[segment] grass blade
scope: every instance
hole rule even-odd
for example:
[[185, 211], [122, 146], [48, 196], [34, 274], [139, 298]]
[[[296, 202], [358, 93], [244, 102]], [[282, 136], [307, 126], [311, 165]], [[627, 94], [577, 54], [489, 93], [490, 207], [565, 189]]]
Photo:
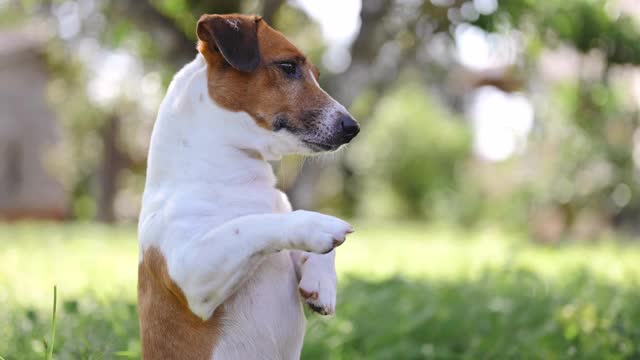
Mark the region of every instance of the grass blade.
[[52, 360], [53, 358], [54, 341], [55, 337], [56, 323], [56, 318], [57, 296], [57, 287], [58, 286], [54, 285], [53, 309], [52, 321], [51, 328], [52, 326], [51, 335], [51, 336], [48, 349], [48, 353], [46, 357], [47, 360]]

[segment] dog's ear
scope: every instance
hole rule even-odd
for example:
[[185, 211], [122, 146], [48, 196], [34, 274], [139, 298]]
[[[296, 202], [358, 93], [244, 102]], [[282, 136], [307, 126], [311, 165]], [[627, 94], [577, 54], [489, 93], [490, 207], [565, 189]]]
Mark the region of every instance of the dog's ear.
[[257, 68], [260, 62], [260, 57], [257, 34], [258, 27], [261, 20], [259, 16], [229, 15], [213, 15], [205, 14], [200, 17], [197, 26], [197, 35], [199, 40], [206, 43], [209, 51], [214, 52], [219, 51], [226, 61], [234, 68], [240, 71], [247, 72], [252, 72]]

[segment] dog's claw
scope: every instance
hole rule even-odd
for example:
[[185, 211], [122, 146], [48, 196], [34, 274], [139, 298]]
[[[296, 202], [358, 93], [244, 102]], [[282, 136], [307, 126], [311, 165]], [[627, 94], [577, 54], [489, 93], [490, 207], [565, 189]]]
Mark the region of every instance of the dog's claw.
[[307, 303], [307, 304], [312, 311], [322, 315], [328, 315], [328, 313], [326, 309], [324, 307], [316, 305], [312, 303]]

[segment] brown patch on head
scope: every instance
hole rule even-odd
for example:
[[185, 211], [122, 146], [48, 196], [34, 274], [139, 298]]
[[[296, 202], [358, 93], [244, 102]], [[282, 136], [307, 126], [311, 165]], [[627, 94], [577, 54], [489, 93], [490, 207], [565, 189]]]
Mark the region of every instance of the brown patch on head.
[[220, 334], [220, 321], [223, 311], [220, 306], [206, 322], [200, 319], [189, 310], [185, 296], [180, 289], [169, 277], [165, 260], [158, 248], [151, 247], [144, 252], [143, 261], [139, 266], [138, 275], [138, 307], [140, 323], [142, 346], [142, 354], [144, 359], [210, 359]]
[[333, 101], [317, 84], [318, 72], [315, 66], [292, 44], [279, 32], [275, 30], [259, 17], [234, 14], [229, 15], [203, 15], [198, 22], [197, 32], [199, 40], [198, 49], [208, 63], [209, 96], [219, 105], [232, 111], [243, 111], [249, 114], [259, 126], [269, 130], [277, 130], [284, 128], [293, 132], [311, 132], [319, 126], [320, 114]]

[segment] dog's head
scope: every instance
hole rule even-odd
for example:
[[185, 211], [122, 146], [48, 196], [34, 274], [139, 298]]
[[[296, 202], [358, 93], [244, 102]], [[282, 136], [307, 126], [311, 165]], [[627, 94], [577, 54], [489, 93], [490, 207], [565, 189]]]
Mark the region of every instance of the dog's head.
[[234, 14], [228, 15], [214, 15], [204, 14], [197, 23], [198, 49], [207, 61], [208, 69], [208, 93], [216, 104], [231, 111], [247, 113], [253, 118], [255, 125], [267, 130], [270, 137], [287, 153], [309, 153], [335, 150], [352, 140], [359, 133], [359, 126], [344, 107], [322, 90], [318, 83], [318, 71], [308, 58], [304, 55], [279, 32], [275, 30], [259, 17]]

